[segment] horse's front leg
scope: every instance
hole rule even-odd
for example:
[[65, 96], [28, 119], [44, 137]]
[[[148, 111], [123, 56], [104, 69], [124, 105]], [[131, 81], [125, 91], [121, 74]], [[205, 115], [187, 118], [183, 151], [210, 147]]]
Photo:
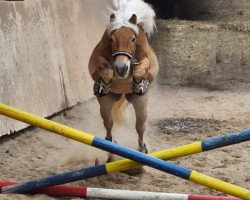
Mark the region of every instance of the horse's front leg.
[[139, 65], [135, 66], [133, 70], [133, 91], [134, 93], [139, 95], [143, 95], [146, 93], [147, 93], [148, 88], [150, 79], [149, 72], [148, 74], [149, 70], [150, 62], [148, 58], [143, 58], [139, 63]]
[[133, 70], [133, 90], [134, 94], [131, 94], [127, 96], [128, 102], [129, 100], [132, 104], [135, 110], [136, 118], [136, 128], [138, 135], [138, 145], [139, 143], [138, 150], [141, 152], [148, 153], [148, 151], [146, 145], [144, 141], [144, 133], [146, 128], [146, 124], [145, 124], [147, 117], [147, 113], [148, 95], [147, 91], [149, 86], [148, 75], [150, 65], [150, 61], [146, 56], [145, 58], [139, 61], [139, 65], [135, 66]]
[[150, 60], [147, 58], [143, 58], [145, 59], [140, 60], [138, 65], [134, 67], [133, 72], [133, 77], [136, 82], [140, 82], [142, 78], [146, 78], [147, 77], [150, 66]]
[[100, 56], [99, 55], [96, 59], [96, 69], [92, 76], [92, 77], [95, 81], [94, 88], [94, 93], [96, 96], [98, 100], [100, 107], [100, 113], [103, 120], [103, 123], [106, 130], [106, 135], [105, 139], [111, 141], [112, 141], [112, 133], [111, 133], [113, 125], [112, 112], [112, 108], [115, 101], [119, 100], [120, 96], [114, 94], [110, 92], [111, 81], [113, 77], [113, 70], [110, 64], [104, 57]]
[[139, 151], [144, 153], [148, 153], [147, 147], [144, 140], [144, 134], [146, 127], [147, 111], [148, 97], [148, 93], [147, 93], [144, 95], [130, 94], [126, 96], [128, 101], [133, 105], [135, 111], [136, 119], [136, 125], [135, 125], [137, 133], [138, 133], [138, 149]]
[[98, 66], [95, 72], [92, 76], [92, 77], [95, 81], [94, 88], [94, 94], [97, 96], [104, 96], [110, 93], [111, 81], [113, 77], [113, 70], [107, 60], [100, 56], [98, 57], [97, 58], [97, 66]]
[[113, 125], [112, 112], [112, 108], [114, 104], [119, 98], [113, 94], [111, 93], [108, 94], [104, 96], [98, 96], [97, 98], [100, 105], [100, 113], [103, 120], [103, 123], [106, 130], [106, 135], [105, 139], [111, 141], [112, 141], [112, 129]]

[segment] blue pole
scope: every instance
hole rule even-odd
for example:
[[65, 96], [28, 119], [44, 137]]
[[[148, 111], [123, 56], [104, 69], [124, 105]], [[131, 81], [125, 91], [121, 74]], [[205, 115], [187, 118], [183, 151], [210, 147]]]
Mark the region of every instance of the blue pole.
[[[5, 186], [2, 190], [3, 193], [28, 193], [38, 189], [56, 185], [63, 184], [84, 179], [102, 175], [113, 172], [111, 170], [107, 170], [107, 166], [113, 163], [109, 163], [85, 169], [77, 170], [64, 173], [47, 177], [41, 179], [28, 181], [24, 183], [6, 187]], [[126, 157], [128, 157], [133, 160], [134, 160], [161, 170], [182, 178], [188, 180], [190, 179], [190, 175], [192, 171], [171, 163], [170, 162], [166, 162], [130, 149], [114, 143], [112, 143], [103, 139], [95, 137], [93, 141], [92, 146]], [[200, 142], [202, 150], [200, 151], [206, 151], [238, 143], [244, 142], [250, 140], [250, 130], [245, 130], [240, 132], [226, 135], [224, 136], [207, 139]]]

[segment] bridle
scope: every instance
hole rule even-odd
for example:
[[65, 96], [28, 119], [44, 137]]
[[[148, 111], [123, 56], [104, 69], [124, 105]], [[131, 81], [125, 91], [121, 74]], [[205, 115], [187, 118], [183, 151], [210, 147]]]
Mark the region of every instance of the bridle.
[[114, 52], [111, 57], [114, 59], [118, 56], [121, 55], [127, 56], [131, 62], [131, 64], [132, 66], [137, 65], [140, 63], [134, 58], [135, 52], [135, 51], [131, 54], [125, 51], [116, 51], [118, 52]]
[[[111, 59], [115, 59], [117, 56], [124, 55], [122, 56], [127, 56], [131, 62], [131, 66], [138, 65], [139, 63], [134, 57], [136, 50], [136, 41], [135, 43], [135, 48], [133, 52], [131, 53], [130, 53], [126, 51], [117, 51], [113, 53], [112, 53], [111, 57], [113, 58]], [[119, 28], [117, 31], [116, 29], [116, 32], [120, 30]]]
[[135, 51], [131, 54], [125, 51], [116, 51], [118, 52], [114, 52], [112, 55], [112, 57], [113, 59], [120, 55], [122, 55], [127, 56], [131, 61], [134, 57]]

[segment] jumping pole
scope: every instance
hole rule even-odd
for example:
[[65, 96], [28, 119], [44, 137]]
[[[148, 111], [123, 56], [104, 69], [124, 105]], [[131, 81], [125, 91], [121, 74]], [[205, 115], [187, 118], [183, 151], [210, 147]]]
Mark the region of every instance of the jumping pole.
[[[75, 187], [71, 186], [57, 185], [59, 186], [54, 186], [41, 189], [38, 190], [34, 192], [29, 193], [32, 194], [44, 194], [57, 197], [73, 197], [86, 198], [87, 188], [85, 187]], [[2, 188], [8, 186], [14, 185], [18, 183], [12, 182], [0, 182], [0, 193], [2, 193]]]
[[[174, 193], [152, 192], [137, 191], [125, 190], [121, 190], [109, 189], [97, 188], [66, 186], [58, 185], [60, 186], [54, 186], [46, 188], [41, 190], [35, 191], [35, 194], [46, 194], [51, 196], [62, 197], [70, 197], [89, 198], [110, 199], [125, 200], [240, 200], [240, 199], [233, 197], [214, 196], [206, 195], [200, 195], [182, 194]], [[1, 192], [1, 188], [5, 186], [16, 184], [12, 182], [0, 182], [0, 194]]]
[[[13, 187], [19, 187], [17, 192], [23, 193], [27, 190], [28, 191], [33, 188], [37, 189], [38, 188], [42, 188], [54, 185], [59, 185], [88, 178], [99, 176], [114, 172], [125, 170], [143, 166], [135, 162], [127, 159], [116, 161], [98, 166], [72, 171], [43, 178], [36, 180], [31, 180], [15, 186]], [[198, 153], [204, 151], [206, 151], [226, 146], [231, 145], [237, 141], [239, 143], [245, 141], [250, 138], [250, 130], [246, 130], [238, 133], [235, 133], [219, 137], [216, 137], [193, 143], [177, 147], [161, 151], [150, 154], [152, 156], [158, 157], [158, 158], [167, 160], [181, 157]], [[11, 188], [7, 187], [3, 189], [3, 192], [7, 191]], [[99, 168], [103, 168], [106, 170], [101, 171], [96, 169], [101, 169]]]
[[[185, 168], [172, 163], [168, 161], [164, 161], [159, 159], [142, 153], [128, 148], [118, 144], [107, 141], [105, 139], [99, 138], [82, 131], [77, 130], [55, 122], [40, 117], [26, 112], [0, 103], [0, 114], [4, 115], [29, 124], [39, 127], [58, 134], [72, 139], [78, 141], [121, 156], [149, 166], [154, 168], [171, 174], [186, 180], [188, 180], [225, 193], [234, 196], [244, 199], [250, 200], [250, 190], [245, 189], [219, 180]], [[26, 193], [39, 188], [43, 187], [39, 185], [30, 185], [30, 188], [25, 188], [20, 185], [16, 185], [3, 188], [3, 193]], [[110, 170], [105, 168], [102, 164], [101, 166], [94, 167], [95, 173], [100, 174], [106, 173]], [[93, 171], [88, 171], [87, 176], [92, 175]]]
[[[130, 169], [133, 167], [138, 167], [143, 166], [133, 161], [126, 159], [121, 160], [113, 162], [94, 167], [89, 167], [91, 168], [77, 170], [55, 175], [47, 177], [37, 180], [32, 180], [19, 185], [19, 191], [28, 190], [32, 188], [41, 188], [50, 186], [55, 185], [63, 184], [79, 180], [93, 177], [119, 171], [120, 170], [125, 170]], [[238, 133], [231, 134], [220, 137], [211, 138], [209, 139], [174, 148], [157, 152], [151, 154], [149, 155], [155, 156], [162, 159], [170, 159], [198, 153], [202, 151], [206, 151], [232, 144], [232, 140], [239, 142], [245, 141], [246, 139], [250, 137], [250, 129], [249, 131], [245, 130], [247, 131], [242, 131]], [[104, 168], [106, 169], [101, 175], [99, 168]], [[6, 187], [2, 190], [8, 189], [6, 190], [11, 189]], [[248, 137], [245, 136], [249, 135]]]

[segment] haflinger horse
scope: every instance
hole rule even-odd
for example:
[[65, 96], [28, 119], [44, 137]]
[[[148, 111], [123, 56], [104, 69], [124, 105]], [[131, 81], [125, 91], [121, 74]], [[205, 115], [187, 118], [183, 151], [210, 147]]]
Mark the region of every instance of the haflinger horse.
[[143, 136], [146, 126], [148, 97], [149, 97], [148, 91], [158, 72], [158, 62], [156, 56], [147, 39], [153, 32], [155, 27], [155, 13], [151, 6], [142, 0], [112, 0], [107, 12], [107, 27], [100, 41], [92, 53], [89, 63], [89, 71], [91, 76], [94, 81], [94, 93], [97, 97], [100, 107], [100, 112], [106, 131], [106, 139], [112, 141], [112, 130], [113, 124], [112, 109], [117, 101], [121, 101], [126, 100], [133, 105], [136, 117], [136, 130], [138, 134], [138, 150], [144, 153], [148, 152]]

